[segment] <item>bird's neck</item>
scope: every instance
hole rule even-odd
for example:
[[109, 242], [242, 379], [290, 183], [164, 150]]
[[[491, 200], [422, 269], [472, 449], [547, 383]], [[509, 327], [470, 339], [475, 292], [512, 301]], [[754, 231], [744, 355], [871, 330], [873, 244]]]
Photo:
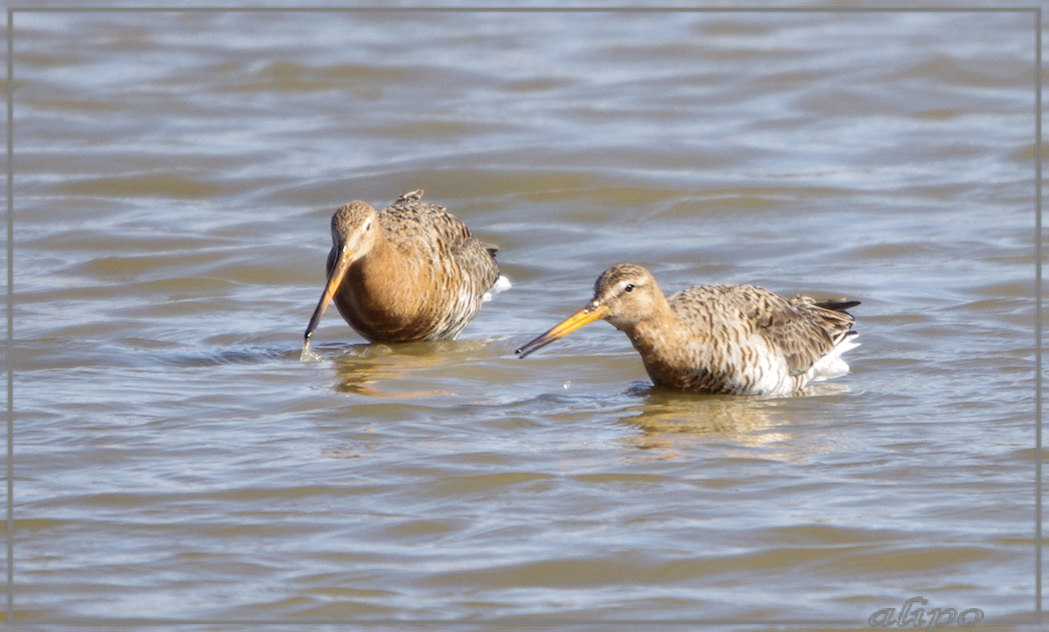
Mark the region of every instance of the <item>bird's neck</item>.
[[631, 340], [636, 348], [656, 350], [677, 348], [684, 344], [683, 334], [685, 329], [673, 312], [669, 303], [664, 297], [660, 297], [646, 317], [620, 327]]

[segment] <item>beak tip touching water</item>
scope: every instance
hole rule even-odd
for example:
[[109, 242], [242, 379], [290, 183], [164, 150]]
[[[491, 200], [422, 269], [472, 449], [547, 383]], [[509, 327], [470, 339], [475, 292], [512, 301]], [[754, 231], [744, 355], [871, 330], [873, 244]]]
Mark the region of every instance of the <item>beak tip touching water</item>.
[[352, 260], [352, 256], [345, 254], [330, 272], [320, 299], [313, 313], [303, 336], [304, 349], [307, 349], [312, 336], [328, 306], [335, 296], [342, 284], [347, 271]]
[[316, 361], [321, 359], [321, 357], [310, 350], [310, 342], [308, 338], [304, 340], [304, 342], [299, 357], [300, 361], [305, 362]]

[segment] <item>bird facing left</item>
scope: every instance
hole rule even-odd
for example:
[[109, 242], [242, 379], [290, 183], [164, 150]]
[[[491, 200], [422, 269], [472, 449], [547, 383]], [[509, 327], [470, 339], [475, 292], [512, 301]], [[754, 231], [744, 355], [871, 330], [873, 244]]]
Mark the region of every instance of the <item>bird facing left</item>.
[[304, 334], [302, 357], [309, 358], [311, 338], [330, 302], [334, 302], [341, 315], [355, 331], [370, 342], [394, 342], [454, 340], [476, 315], [489, 292], [500, 278], [500, 269], [495, 259], [496, 247], [473, 238], [463, 222], [439, 205], [422, 202], [422, 189], [401, 195], [393, 204], [378, 211], [366, 202], [358, 200], [344, 205], [335, 212], [331, 221], [332, 247], [326, 260], [327, 282]]

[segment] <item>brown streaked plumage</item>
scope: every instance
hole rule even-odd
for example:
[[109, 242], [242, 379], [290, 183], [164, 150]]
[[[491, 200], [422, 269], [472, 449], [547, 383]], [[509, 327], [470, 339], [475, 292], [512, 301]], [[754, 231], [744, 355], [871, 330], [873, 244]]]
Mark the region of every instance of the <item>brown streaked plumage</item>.
[[856, 301], [818, 301], [803, 296], [787, 299], [754, 285], [711, 285], [691, 287], [666, 297], [646, 268], [632, 264], [620, 264], [606, 270], [596, 281], [594, 299], [582, 310], [515, 351], [522, 357], [597, 319], [604, 319], [626, 334], [639, 353], [653, 384], [674, 389], [710, 393], [782, 396], [799, 392], [807, 383], [847, 374], [848, 366], [839, 356], [859, 344], [853, 340], [858, 334], [850, 329], [855, 319], [844, 310], [860, 304]]
[[479, 311], [482, 301], [499, 277], [499, 268], [495, 260], [496, 247], [473, 238], [465, 225], [441, 206], [422, 202], [422, 190], [402, 195], [390, 206], [378, 211], [364, 201], [352, 201], [337, 210], [331, 219], [332, 247], [327, 260], [327, 283], [304, 335], [303, 355], [307, 356], [310, 339], [329, 303], [333, 300], [339, 312], [354, 330], [371, 342], [396, 342], [455, 339]]

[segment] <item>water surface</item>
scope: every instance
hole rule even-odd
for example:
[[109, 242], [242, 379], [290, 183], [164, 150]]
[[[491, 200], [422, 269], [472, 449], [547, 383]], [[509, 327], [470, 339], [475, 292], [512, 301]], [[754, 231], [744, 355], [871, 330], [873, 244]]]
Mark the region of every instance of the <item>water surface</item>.
[[[923, 595], [931, 608], [980, 609], [988, 623], [1030, 622], [1034, 608], [1034, 17], [1027, 13], [394, 12], [16, 12], [14, 120], [14, 619], [18, 622], [143, 620], [305, 622], [557, 622], [668, 621], [863, 626], [872, 613]], [[520, 362], [512, 350], [585, 304], [600, 271], [623, 260], [646, 265], [668, 292], [696, 283], [757, 283], [780, 293], [854, 298], [862, 346], [850, 353], [853, 374], [791, 399], [702, 397], [652, 389], [626, 337], [599, 322]], [[330, 213], [351, 198], [382, 205], [418, 187], [466, 221], [477, 237], [501, 245], [499, 260], [515, 287], [492, 300], [455, 343], [366, 346], [331, 310], [314, 338], [321, 362], [299, 362], [300, 337], [323, 285]]]

